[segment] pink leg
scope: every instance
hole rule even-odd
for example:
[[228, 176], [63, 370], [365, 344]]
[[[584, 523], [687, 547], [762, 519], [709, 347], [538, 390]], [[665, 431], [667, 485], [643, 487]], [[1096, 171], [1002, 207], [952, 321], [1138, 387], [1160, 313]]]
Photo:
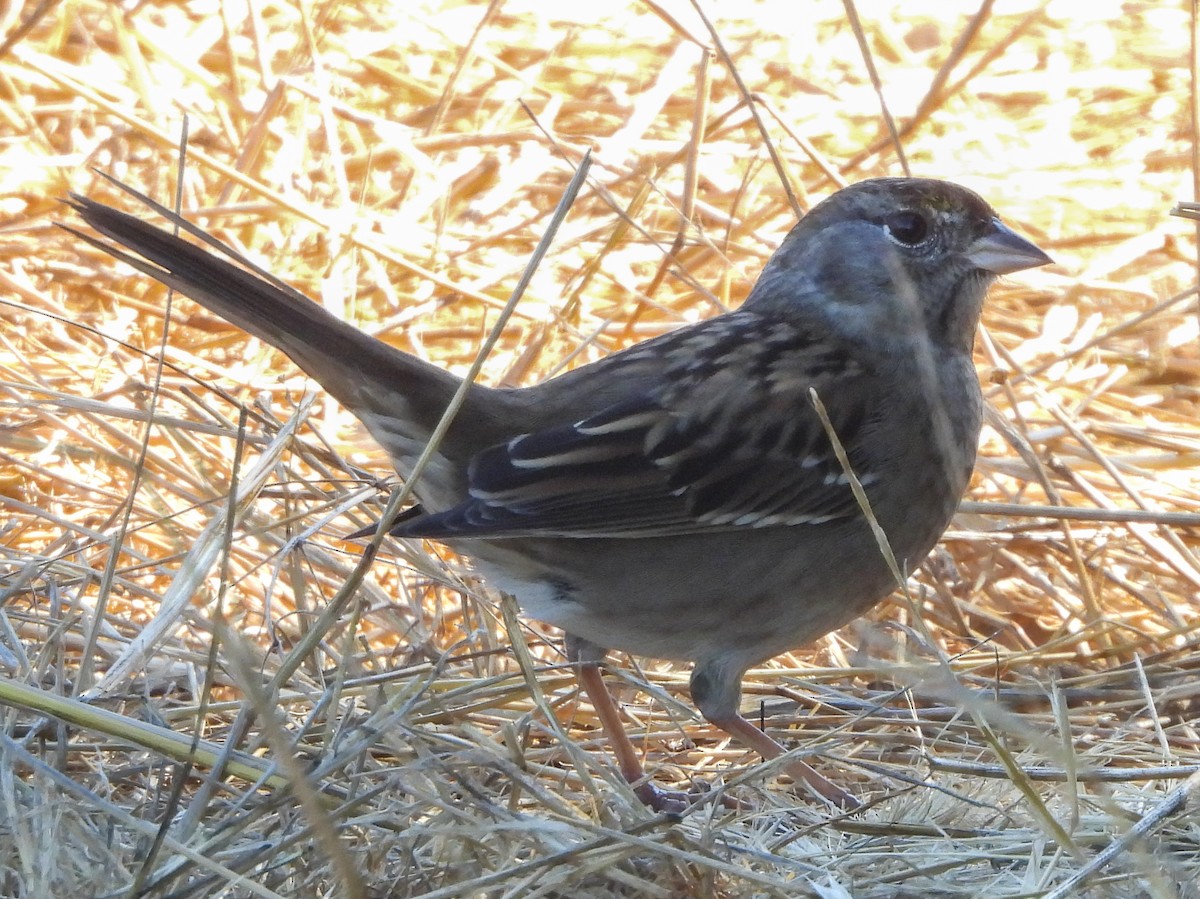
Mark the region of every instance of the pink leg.
[[[766, 759], [776, 758], [785, 753], [785, 749], [767, 734], [738, 714], [730, 716], [707, 718], [710, 722], [756, 751]], [[790, 776], [799, 783], [804, 783], [816, 794], [834, 804], [847, 809], [859, 808], [861, 804], [855, 797], [830, 781], [802, 760], [796, 759], [788, 762], [785, 769]]]
[[620, 719], [620, 713], [604, 683], [599, 665], [592, 662], [582, 662], [579, 671], [580, 684], [596, 712], [622, 775], [632, 786], [636, 795], [648, 806], [658, 811], [679, 812], [687, 805], [687, 795], [662, 790], [647, 778], [639, 757]]
[[[741, 716], [738, 710], [741, 692], [741, 682], [745, 669], [738, 657], [726, 655], [715, 657], [696, 664], [691, 676], [690, 693], [704, 718], [768, 759], [777, 758], [786, 751], [781, 745]], [[861, 805], [857, 799], [824, 777], [803, 761], [797, 759], [787, 763], [786, 770], [798, 783], [804, 783], [818, 796], [840, 807], [854, 809]]]
[[[676, 791], [664, 791], [648, 779], [638, 753], [630, 740], [622, 722], [619, 711], [603, 681], [600, 664], [604, 656], [604, 650], [578, 638], [567, 636], [567, 655], [570, 660], [579, 663], [579, 682], [596, 712], [622, 775], [645, 804], [659, 811], [682, 812], [690, 802], [688, 794]], [[706, 719], [767, 759], [775, 758], [786, 752], [782, 746], [738, 714], [736, 708], [740, 687], [740, 672], [733, 676], [717, 667], [699, 667], [692, 673], [692, 694]], [[785, 770], [798, 782], [806, 784], [815, 794], [840, 807], [852, 809], [861, 806], [857, 799], [828, 780], [803, 761], [797, 759], [788, 763]], [[732, 797], [723, 797], [723, 804], [733, 809], [740, 806]]]

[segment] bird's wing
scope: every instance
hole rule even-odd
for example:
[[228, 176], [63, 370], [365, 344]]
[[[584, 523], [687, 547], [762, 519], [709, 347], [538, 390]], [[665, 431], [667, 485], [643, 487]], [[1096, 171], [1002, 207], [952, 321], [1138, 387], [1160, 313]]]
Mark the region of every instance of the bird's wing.
[[655, 384], [578, 421], [528, 433], [479, 453], [472, 461], [469, 476], [470, 498], [452, 509], [404, 522], [393, 533], [434, 538], [544, 536], [581, 537], [636, 537], [758, 527], [816, 524], [855, 514], [857, 507], [844, 472], [811, 401], [810, 388], [820, 396], [857, 477], [868, 485], [874, 476], [856, 450], [877, 418], [867, 384], [872, 376], [839, 345], [815, 339], [797, 326], [742, 311], [626, 351], [624, 364], [635, 365], [642, 353], [664, 354], [665, 366]]

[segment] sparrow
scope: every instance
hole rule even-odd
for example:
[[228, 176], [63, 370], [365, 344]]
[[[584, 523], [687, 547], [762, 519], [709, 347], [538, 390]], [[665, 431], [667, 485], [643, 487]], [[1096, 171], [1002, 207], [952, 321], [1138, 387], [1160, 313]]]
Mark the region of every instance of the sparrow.
[[[972, 474], [984, 404], [971, 353], [985, 295], [996, 277], [1049, 263], [1051, 257], [1005, 225], [982, 197], [954, 183], [922, 178], [878, 178], [843, 187], [810, 210], [785, 237], [740, 308], [645, 341], [531, 387], [493, 388], [475, 383], [413, 490], [419, 501], [390, 526], [392, 536], [436, 540], [469, 558], [485, 581], [514, 597], [526, 614], [562, 629], [585, 692], [596, 709], [622, 774], [651, 807], [668, 808], [679, 799], [649, 780], [600, 674], [608, 650], [693, 663], [689, 692], [703, 717], [769, 759], [784, 753], [782, 746], [739, 714], [741, 682], [747, 669], [841, 627], [885, 598], [920, 564], [946, 529]], [[225, 257], [95, 200], [72, 194], [71, 205], [100, 237], [74, 233], [283, 352], [363, 423], [402, 477], [408, 475], [461, 383], [459, 377], [367, 335], [206, 236]], [[830, 802], [853, 807], [856, 799], [802, 761], [792, 760], [786, 771]], [[197, 237], [205, 232], [127, 187], [147, 207]]]

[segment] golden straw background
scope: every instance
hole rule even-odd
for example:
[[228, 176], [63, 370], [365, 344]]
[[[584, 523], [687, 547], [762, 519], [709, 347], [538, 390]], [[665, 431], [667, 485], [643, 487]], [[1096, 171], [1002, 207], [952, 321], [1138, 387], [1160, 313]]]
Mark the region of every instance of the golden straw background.
[[[1194, 10], [1185, 2], [876, 2], [699, 0], [712, 32], [689, 3], [205, 2], [62, 0], [0, 10], [0, 502], [0, 896], [640, 896], [1195, 896], [1200, 864], [1197, 705], [1200, 490], [1196, 224], [1168, 216], [1174, 202], [1196, 198]], [[286, 359], [187, 301], [166, 292], [59, 229], [70, 190], [130, 206], [95, 169], [173, 204], [184, 121], [189, 129], [180, 200], [184, 214], [363, 330], [460, 373], [471, 364], [586, 149], [595, 154], [590, 179], [481, 376], [487, 383], [525, 384], [739, 303], [778, 242], [801, 211], [845, 182], [910, 171], [966, 183], [1057, 259], [1055, 266], [1010, 277], [993, 289], [976, 355], [991, 407], [968, 503], [910, 590], [854, 625], [749, 674], [744, 702], [756, 720], [868, 804], [848, 816], [816, 804], [697, 716], [686, 694], [687, 668], [614, 654], [611, 679], [648, 768], [666, 785], [712, 787], [680, 821], [646, 810], [621, 780], [549, 628], [520, 619], [441, 547], [390, 542], [356, 583], [364, 544], [340, 539], [378, 515], [395, 480], [383, 454]]]

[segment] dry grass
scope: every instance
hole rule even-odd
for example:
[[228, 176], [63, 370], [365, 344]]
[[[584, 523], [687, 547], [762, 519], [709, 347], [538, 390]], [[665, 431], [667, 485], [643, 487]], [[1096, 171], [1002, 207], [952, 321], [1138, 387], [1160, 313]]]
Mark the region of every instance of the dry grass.
[[[190, 123], [184, 212], [364, 329], [459, 372], [470, 364], [585, 147], [597, 151], [591, 180], [483, 375], [488, 382], [526, 383], [738, 302], [795, 217], [766, 147], [772, 144], [801, 205], [850, 179], [901, 171], [844, 6], [834, 2], [704, 3], [765, 129], [761, 130], [722, 57], [703, 67], [712, 40], [687, 5], [595, 4], [285, 3], [116, 5], [72, 0], [8, 13], [0, 108], [3, 322], [0, 338], [2, 552], [0, 570], [0, 894], [7, 896], [1008, 896], [1087, 895], [1195, 896], [1200, 854], [1192, 797], [1200, 758], [1196, 705], [1200, 497], [1195, 230], [1166, 212], [1195, 191], [1189, 16], [1182, 2], [990, 3], [968, 41], [973, 4], [941, 4], [936, 19], [897, 2], [861, 4], [862, 29], [912, 171], [966, 182], [1057, 258], [1058, 266], [1011, 279], [993, 292], [977, 357], [994, 409], [968, 505], [906, 601], [886, 602], [869, 619], [749, 676], [746, 699], [780, 737], [818, 752], [821, 770], [871, 801], [865, 813], [841, 817], [810, 803], [693, 714], [683, 668], [617, 657], [631, 729], [661, 782], [715, 781], [745, 800], [740, 812], [706, 801], [679, 822], [655, 818], [620, 782], [548, 631], [529, 621], [506, 632], [501, 604], [437, 547], [391, 546], [350, 591], [362, 546], [338, 539], [376, 515], [391, 471], [347, 417], [281, 357], [183, 300], [166, 317], [163, 291], [53, 228], [68, 190], [110, 197], [93, 165], [170, 202], [182, 116]], [[1062, 519], [1050, 506], [1100, 513]]]

